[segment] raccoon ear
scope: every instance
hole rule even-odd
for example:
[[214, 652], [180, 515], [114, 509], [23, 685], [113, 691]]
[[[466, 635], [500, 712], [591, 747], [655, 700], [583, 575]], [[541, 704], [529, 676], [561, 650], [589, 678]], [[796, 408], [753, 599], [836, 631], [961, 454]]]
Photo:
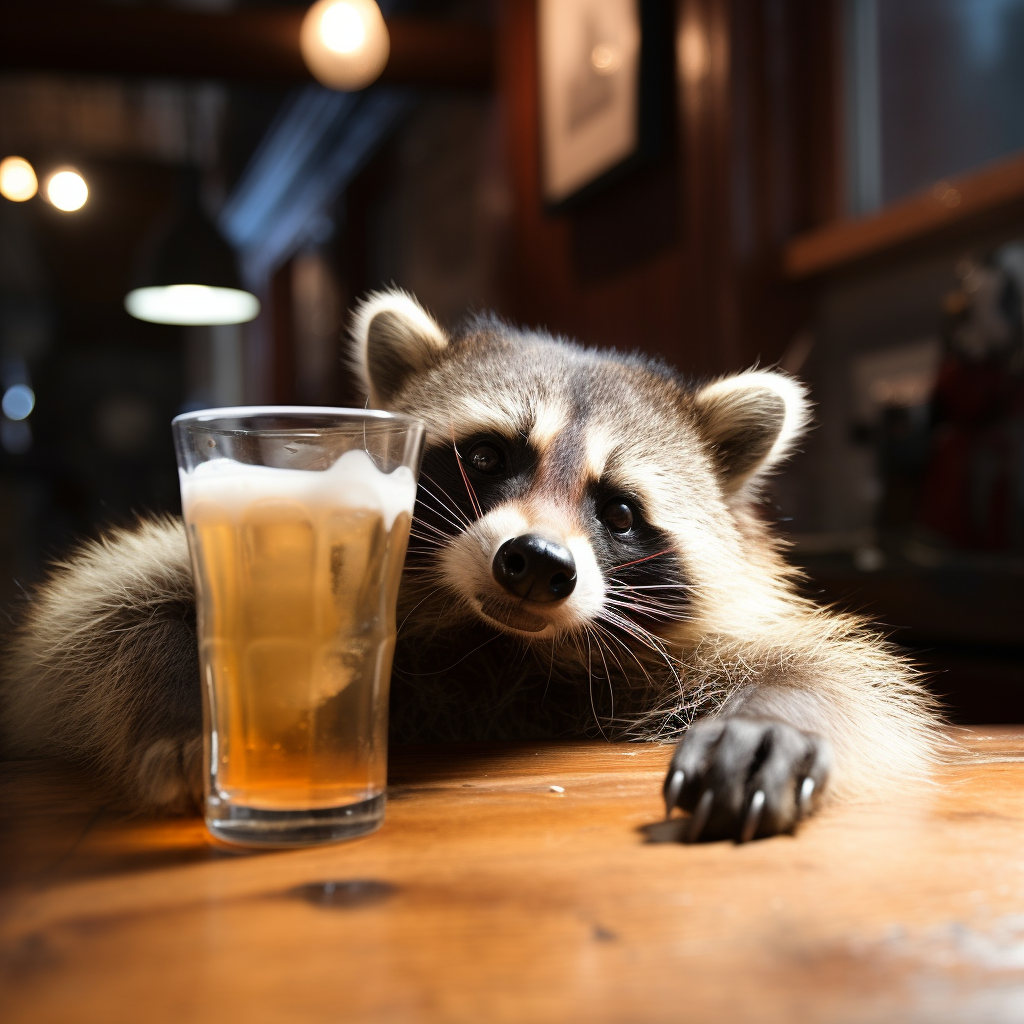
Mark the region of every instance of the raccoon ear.
[[438, 325], [411, 295], [399, 289], [373, 293], [355, 308], [351, 327], [353, 367], [369, 397], [371, 407], [386, 408], [408, 378], [431, 363], [448, 345], [447, 337]]
[[716, 381], [702, 388], [695, 396], [698, 428], [709, 446], [727, 492], [732, 493], [770, 472], [789, 455], [810, 421], [810, 406], [805, 387], [798, 381], [780, 372], [753, 370]]

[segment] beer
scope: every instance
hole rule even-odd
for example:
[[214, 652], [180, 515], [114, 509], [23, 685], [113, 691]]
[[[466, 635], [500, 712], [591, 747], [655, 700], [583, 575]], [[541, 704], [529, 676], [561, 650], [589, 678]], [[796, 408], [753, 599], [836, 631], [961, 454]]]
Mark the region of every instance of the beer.
[[402, 464], [389, 474], [382, 473], [363, 449], [347, 450], [328, 470], [312, 471], [249, 465], [222, 458], [204, 462], [181, 476], [183, 505], [198, 592], [200, 657], [206, 693], [209, 777], [208, 814], [219, 806], [269, 811], [310, 812], [356, 804], [382, 795], [386, 782], [387, 695], [395, 637], [395, 605], [417, 485], [412, 470]]

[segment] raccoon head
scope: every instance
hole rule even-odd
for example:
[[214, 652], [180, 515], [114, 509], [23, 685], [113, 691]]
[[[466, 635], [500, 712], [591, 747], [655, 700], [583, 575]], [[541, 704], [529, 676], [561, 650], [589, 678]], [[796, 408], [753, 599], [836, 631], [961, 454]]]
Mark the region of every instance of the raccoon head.
[[493, 319], [480, 319], [450, 338], [408, 294], [391, 290], [373, 295], [358, 308], [353, 324], [354, 364], [373, 406], [420, 417], [427, 424], [427, 440], [404, 591], [424, 605], [418, 616], [441, 626], [471, 619], [518, 637], [549, 640], [602, 628], [640, 643], [698, 620], [705, 625], [764, 613], [771, 595], [764, 544], [752, 555], [751, 537], [764, 530], [750, 508], [759, 484], [789, 451], [805, 426], [809, 411], [801, 385], [780, 373], [754, 370], [691, 389], [670, 369], [640, 356], [590, 350], [541, 333], [517, 331]]

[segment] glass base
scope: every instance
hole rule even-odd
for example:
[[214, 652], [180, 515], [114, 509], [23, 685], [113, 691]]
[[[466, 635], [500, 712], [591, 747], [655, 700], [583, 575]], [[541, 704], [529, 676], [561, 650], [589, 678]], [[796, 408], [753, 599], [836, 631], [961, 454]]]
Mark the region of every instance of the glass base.
[[384, 793], [363, 801], [335, 807], [292, 811], [267, 810], [224, 803], [207, 811], [206, 826], [214, 837], [233, 844], [256, 847], [300, 847], [347, 840], [374, 832], [383, 824], [386, 798]]

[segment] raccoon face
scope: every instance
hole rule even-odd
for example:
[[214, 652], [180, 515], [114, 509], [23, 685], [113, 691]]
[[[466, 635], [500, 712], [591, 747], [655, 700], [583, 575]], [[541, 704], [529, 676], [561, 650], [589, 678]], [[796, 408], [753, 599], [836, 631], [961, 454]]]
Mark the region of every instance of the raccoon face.
[[418, 615], [443, 626], [471, 619], [525, 639], [553, 639], [597, 629], [642, 642], [701, 617], [725, 601], [750, 603], [750, 569], [744, 562], [744, 515], [760, 476], [787, 452], [807, 416], [800, 386], [782, 375], [754, 371], [691, 391], [670, 371], [641, 358], [594, 351], [485, 320], [450, 340], [412, 298], [398, 291], [376, 294], [358, 309], [353, 330], [356, 366], [374, 406], [415, 415], [427, 423], [427, 441], [404, 589], [425, 607]]

